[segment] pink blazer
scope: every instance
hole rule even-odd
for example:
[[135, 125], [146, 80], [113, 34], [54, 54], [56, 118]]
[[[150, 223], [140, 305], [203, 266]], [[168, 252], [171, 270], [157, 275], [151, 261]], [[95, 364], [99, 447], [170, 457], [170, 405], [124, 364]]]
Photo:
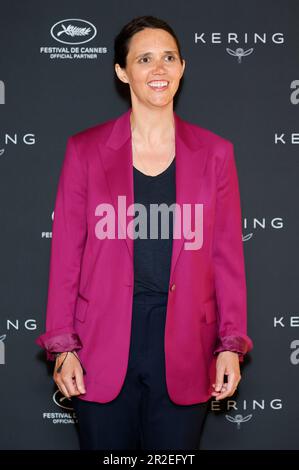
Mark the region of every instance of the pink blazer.
[[[46, 350], [48, 360], [54, 360], [53, 352], [70, 350], [76, 348], [85, 371], [86, 394], [79, 395], [82, 399], [104, 403], [113, 400], [120, 392], [126, 375], [129, 351], [134, 279], [133, 262], [134, 239], [126, 233], [126, 223], [134, 217], [130, 216], [120, 224], [124, 237], [98, 239], [95, 228], [100, 218], [95, 208], [102, 202], [113, 204], [118, 216], [118, 195], [126, 196], [127, 206], [134, 203], [130, 118], [131, 108], [120, 116], [73, 135], [68, 140], [58, 186], [54, 211], [46, 318], [46, 331], [36, 339], [36, 343]], [[177, 404], [188, 405], [205, 401], [210, 398], [216, 373], [216, 358], [220, 350], [239, 351], [240, 362], [254, 344], [247, 334], [247, 298], [242, 236], [240, 196], [233, 143], [206, 129], [183, 120], [174, 111], [176, 155], [176, 202], [180, 206], [184, 203], [203, 203], [203, 246], [196, 250], [185, 250], [185, 236], [173, 239], [173, 245], [164, 344], [167, 389], [171, 400]]]

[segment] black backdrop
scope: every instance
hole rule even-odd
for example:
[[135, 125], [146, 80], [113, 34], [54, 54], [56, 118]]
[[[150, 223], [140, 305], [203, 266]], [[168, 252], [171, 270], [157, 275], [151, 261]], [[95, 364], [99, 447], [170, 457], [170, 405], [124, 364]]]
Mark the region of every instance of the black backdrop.
[[[44, 330], [53, 206], [67, 137], [80, 130], [115, 117], [125, 111], [129, 104], [120, 93], [113, 67], [113, 41], [120, 28], [133, 17], [146, 14], [159, 16], [171, 24], [180, 39], [187, 69], [174, 108], [183, 118], [209, 129], [233, 141], [239, 176], [244, 224], [243, 234], [248, 286], [248, 333], [254, 341], [254, 348], [241, 367], [242, 379], [237, 394], [226, 400], [214, 403], [208, 416], [202, 441], [202, 449], [298, 449], [298, 366], [299, 360], [298, 307], [298, 180], [299, 26], [299, 1], [235, 0], [146, 1], [94, 0], [36, 1], [0, 0], [0, 182], [1, 218], [0, 307], [1, 449], [79, 449], [74, 414], [69, 401], [60, 396], [52, 379], [52, 363], [46, 363], [44, 353], [33, 341]], [[62, 28], [60, 23], [91, 27], [84, 44], [64, 44], [78, 39], [64, 33], [56, 35]]]

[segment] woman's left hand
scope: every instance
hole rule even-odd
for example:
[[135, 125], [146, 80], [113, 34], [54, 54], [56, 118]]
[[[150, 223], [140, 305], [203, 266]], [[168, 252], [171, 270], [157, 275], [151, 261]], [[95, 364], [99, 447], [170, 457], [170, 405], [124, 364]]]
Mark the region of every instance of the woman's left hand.
[[[238, 353], [230, 351], [223, 351], [218, 354], [217, 358], [216, 367], [216, 384], [213, 384], [214, 391], [212, 392], [212, 396], [216, 396], [216, 400], [220, 400], [233, 395], [241, 379], [239, 359]], [[224, 375], [228, 375], [228, 382], [224, 384]]]

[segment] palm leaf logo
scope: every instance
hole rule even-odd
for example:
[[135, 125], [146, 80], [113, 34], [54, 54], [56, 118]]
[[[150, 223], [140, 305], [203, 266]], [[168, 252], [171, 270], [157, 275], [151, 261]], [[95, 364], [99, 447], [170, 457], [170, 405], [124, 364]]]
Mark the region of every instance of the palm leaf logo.
[[68, 35], [69, 36], [75, 37], [76, 36], [85, 36], [89, 34], [91, 30], [91, 28], [89, 27], [77, 27], [71, 24], [66, 27], [62, 24], [61, 26], [63, 29], [57, 33], [57, 36], [61, 36], [64, 33]]

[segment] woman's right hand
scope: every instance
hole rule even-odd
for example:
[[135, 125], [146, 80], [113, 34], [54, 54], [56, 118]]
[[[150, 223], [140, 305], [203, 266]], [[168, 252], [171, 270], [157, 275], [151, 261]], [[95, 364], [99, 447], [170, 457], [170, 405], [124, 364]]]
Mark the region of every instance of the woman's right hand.
[[[56, 358], [55, 363], [53, 378], [55, 382], [62, 394], [68, 398], [75, 395], [76, 396], [81, 394], [86, 393], [83, 377], [83, 371], [78, 357], [76, 351], [67, 353], [66, 351], [62, 353]], [[63, 365], [60, 372], [57, 372], [57, 370], [63, 361]]]

